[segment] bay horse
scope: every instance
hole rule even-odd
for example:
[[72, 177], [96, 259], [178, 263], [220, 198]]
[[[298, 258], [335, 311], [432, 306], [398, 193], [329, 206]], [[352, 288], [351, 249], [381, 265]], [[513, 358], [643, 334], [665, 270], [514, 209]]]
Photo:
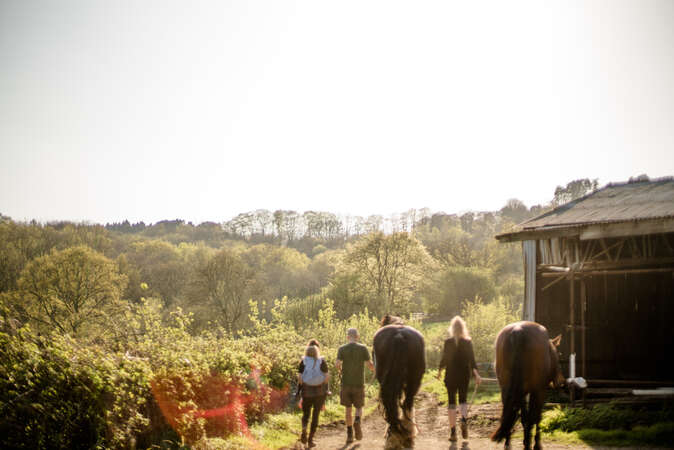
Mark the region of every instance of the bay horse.
[[380, 386], [380, 399], [388, 426], [386, 437], [385, 449], [413, 448], [416, 434], [416, 426], [414, 420], [414, 398], [420, 387], [422, 378], [426, 368], [424, 339], [421, 333], [412, 327], [404, 325], [400, 319], [394, 316], [386, 315], [381, 322], [382, 327], [375, 333], [373, 340], [373, 352], [376, 368], [376, 376]]
[[[534, 450], [541, 449], [539, 427], [546, 388], [551, 382], [556, 387], [561, 386], [564, 382], [559, 363], [557, 347], [561, 341], [561, 335], [549, 340], [547, 329], [538, 323], [527, 321], [521, 321], [505, 326], [499, 333], [495, 342], [496, 359], [495, 363], [497, 378], [500, 386], [503, 407], [499, 427], [490, 438], [498, 443], [505, 439], [505, 448], [510, 449], [510, 438], [512, 429], [519, 415], [524, 429], [524, 449], [530, 449], [532, 427], [536, 425]], [[529, 395], [528, 403], [525, 395]]]

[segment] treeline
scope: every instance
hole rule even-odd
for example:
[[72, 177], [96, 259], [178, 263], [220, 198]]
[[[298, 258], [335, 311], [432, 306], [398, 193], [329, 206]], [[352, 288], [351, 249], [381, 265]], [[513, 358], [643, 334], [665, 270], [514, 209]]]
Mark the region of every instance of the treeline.
[[20, 321], [31, 322], [40, 329], [53, 329], [76, 335], [103, 312], [110, 318], [128, 301], [135, 305], [143, 298], [159, 298], [167, 314], [178, 306], [194, 315], [193, 330], [197, 332], [215, 324], [233, 333], [248, 326], [249, 301], [254, 301], [264, 317], [268, 317], [275, 300], [286, 299], [294, 322], [301, 327], [303, 321], [314, 320], [327, 299], [332, 299], [340, 319], [367, 309], [371, 314], [423, 312], [430, 315], [448, 316], [459, 312], [462, 300], [479, 298], [486, 302], [499, 298], [516, 305], [522, 297], [521, 252], [518, 244], [498, 245], [493, 236], [550, 207], [574, 199], [597, 187], [596, 179], [571, 181], [565, 188], [558, 187], [549, 205], [528, 208], [515, 198], [497, 212], [470, 212], [460, 215], [414, 210], [385, 219], [380, 216], [340, 218], [331, 213], [258, 210], [242, 214], [223, 224], [208, 222], [196, 225], [179, 220], [163, 221], [151, 225], [122, 223], [101, 225], [67, 223], [18, 223], [3, 215], [0, 224], [0, 293]]

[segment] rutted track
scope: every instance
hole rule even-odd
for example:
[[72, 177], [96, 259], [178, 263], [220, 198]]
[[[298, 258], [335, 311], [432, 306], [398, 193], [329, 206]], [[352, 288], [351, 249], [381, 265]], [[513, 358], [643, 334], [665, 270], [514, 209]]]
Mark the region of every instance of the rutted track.
[[[476, 405], [471, 409], [469, 427], [469, 440], [460, 439], [454, 443], [448, 442], [449, 430], [446, 407], [439, 405], [437, 399], [427, 392], [422, 391], [417, 395], [416, 404], [416, 417], [419, 429], [415, 448], [419, 450], [448, 448], [465, 450], [502, 449], [503, 445], [490, 441], [489, 436], [496, 428], [500, 413], [500, 404], [496, 403]], [[348, 445], [345, 442], [346, 434], [344, 421], [320, 426], [315, 439], [318, 449], [336, 449], [343, 450], [360, 449], [367, 450], [382, 449], [384, 444], [384, 433], [386, 429], [386, 424], [380, 412], [376, 411], [364, 419], [363, 426], [364, 439]], [[592, 448], [588, 446], [573, 446], [548, 442], [544, 440], [543, 445], [545, 449], [558, 450], [568, 450], [574, 448]], [[302, 449], [302, 444], [298, 442], [290, 449]], [[522, 443], [513, 439], [514, 448], [518, 448]]]

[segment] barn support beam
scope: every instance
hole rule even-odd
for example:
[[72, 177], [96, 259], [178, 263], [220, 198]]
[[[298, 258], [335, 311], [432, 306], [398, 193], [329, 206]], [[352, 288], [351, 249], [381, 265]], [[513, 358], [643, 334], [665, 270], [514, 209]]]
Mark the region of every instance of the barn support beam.
[[536, 301], [536, 270], [537, 264], [536, 241], [532, 240], [522, 242], [525, 273], [525, 295], [522, 315], [523, 313], [523, 320], [536, 321], [536, 313], [535, 309]]
[[[569, 278], [569, 287], [570, 285], [569, 293], [569, 303], [570, 311], [569, 309], [570, 319], [569, 329], [570, 337], [569, 367], [571, 365], [571, 360], [574, 356], [575, 350], [575, 310], [574, 305], [575, 301], [574, 288], [574, 278], [572, 274]], [[575, 394], [573, 386], [570, 386], [570, 400], [573, 406], [575, 399]], [[576, 375], [569, 373], [569, 378]]]
[[586, 370], [586, 328], [587, 330], [585, 318], [587, 305], [587, 298], [586, 283], [584, 279], [580, 279], [580, 284], [581, 315], [581, 376], [585, 379], [587, 375]]

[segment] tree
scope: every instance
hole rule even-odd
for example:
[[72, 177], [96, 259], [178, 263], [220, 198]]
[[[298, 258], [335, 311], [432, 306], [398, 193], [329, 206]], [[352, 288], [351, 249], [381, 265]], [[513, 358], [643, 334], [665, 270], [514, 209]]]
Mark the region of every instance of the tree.
[[417, 283], [421, 278], [425, 270], [431, 262], [430, 257], [421, 243], [413, 235], [403, 232], [386, 235], [381, 232], [374, 232], [363, 237], [354, 244], [349, 246], [344, 261], [344, 265], [334, 279], [346, 279], [354, 283], [354, 275], [360, 282], [363, 290], [368, 298], [368, 308], [377, 314], [389, 312], [406, 313], [411, 309], [411, 299], [416, 290]]
[[494, 298], [496, 292], [491, 271], [487, 269], [475, 267], [450, 267], [436, 273], [427, 280], [423, 291], [425, 308], [429, 313], [450, 317], [459, 313], [463, 302], [479, 298], [489, 302]]
[[501, 208], [500, 212], [502, 216], [511, 219], [514, 223], [518, 224], [522, 222], [528, 218], [530, 214], [526, 206], [523, 202], [518, 199], [513, 198], [508, 200], [505, 206]]
[[43, 227], [35, 225], [18, 224], [12, 221], [0, 222], [0, 292], [8, 292], [17, 288], [17, 282], [22, 271], [31, 259], [46, 254], [49, 250], [51, 244], [46, 241]]
[[[307, 295], [312, 292], [306, 291], [306, 279], [308, 275], [307, 269], [311, 260], [307, 256], [294, 249], [267, 244], [257, 244], [241, 252], [240, 256], [255, 273], [256, 283], [256, 292], [261, 300], [268, 300], [279, 299], [285, 296], [292, 297]], [[263, 307], [263, 313], [267, 312]]]
[[579, 179], [567, 183], [566, 187], [557, 186], [554, 193], [554, 197], [552, 202], [555, 207], [559, 206], [579, 198], [587, 194], [587, 193], [596, 191], [598, 187], [598, 179], [591, 180], [587, 178]]
[[[127, 256], [129, 264], [129, 279], [135, 284], [142, 282], [147, 284], [149, 289], [145, 296], [159, 296], [167, 307], [172, 305], [175, 299], [179, 297], [187, 277], [187, 271], [177, 248], [169, 242], [157, 240], [133, 242]], [[134, 293], [137, 286], [133, 285], [129, 290], [129, 294]], [[135, 301], [139, 300], [139, 296], [132, 296], [128, 298]]]
[[273, 220], [276, 233], [280, 240], [282, 245], [286, 245], [288, 242], [293, 241], [299, 237], [299, 232], [301, 217], [296, 211], [288, 210], [278, 210], [273, 213]]
[[118, 273], [116, 263], [86, 246], [78, 246], [59, 251], [53, 250], [50, 254], [36, 258], [28, 264], [22, 272], [18, 282], [18, 291], [15, 298], [24, 303], [17, 305], [28, 318], [39, 326], [57, 330], [63, 333], [82, 334], [87, 330], [108, 323], [109, 316], [117, 314], [121, 295], [126, 283], [126, 277]]
[[221, 250], [196, 269], [189, 295], [194, 303], [198, 304], [204, 308], [202, 311], [229, 331], [235, 331], [240, 321], [248, 313], [248, 302], [251, 297], [251, 290], [254, 286], [255, 274], [252, 268], [241, 259], [234, 251], [225, 248]]

